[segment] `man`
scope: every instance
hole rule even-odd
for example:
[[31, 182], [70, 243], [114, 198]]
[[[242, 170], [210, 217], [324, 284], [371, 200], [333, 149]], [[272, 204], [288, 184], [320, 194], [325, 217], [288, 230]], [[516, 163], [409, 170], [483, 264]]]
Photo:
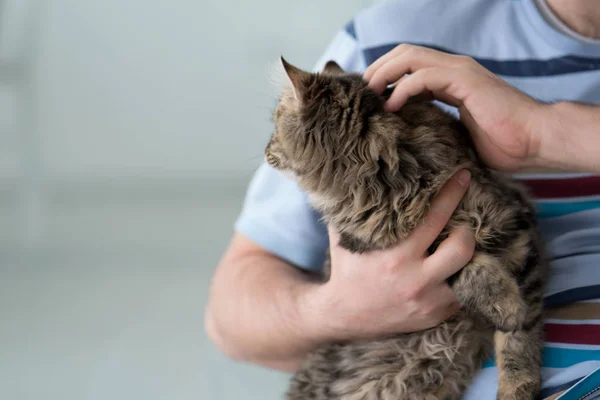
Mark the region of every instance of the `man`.
[[[389, 84], [398, 83], [386, 107], [396, 111], [409, 96], [424, 92], [452, 107], [468, 127], [482, 158], [492, 167], [518, 174], [536, 195], [540, 224], [552, 262], [546, 302], [550, 308], [546, 322], [547, 340], [544, 356], [542, 398], [553, 397], [574, 386], [570, 394], [600, 388], [600, 349], [600, 178], [600, 131], [600, 95], [600, 6], [592, 0], [510, 0], [417, 1], [401, 0], [381, 3], [359, 14], [335, 39], [316, 67], [332, 58], [346, 70], [363, 73], [373, 89], [380, 92]], [[469, 174], [464, 172], [449, 182], [433, 204], [426, 224], [416, 229], [407, 241], [387, 251], [356, 255], [339, 248], [333, 229], [329, 234], [296, 185], [265, 165], [261, 167], [253, 179], [234, 237], [215, 274], [206, 315], [206, 328], [211, 339], [230, 357], [292, 372], [313, 348], [329, 341], [376, 337], [385, 333], [418, 331], [435, 325], [452, 315], [459, 306], [444, 279], [461, 269], [473, 255], [473, 238], [468, 230], [456, 230], [431, 257], [413, 249], [426, 248], [443, 228], [468, 186]], [[481, 371], [464, 398], [495, 399], [497, 370], [492, 364]], [[332, 253], [332, 279], [322, 285], [301, 271], [319, 269], [328, 245]], [[426, 268], [435, 272], [436, 279], [426, 280], [421, 272]]]

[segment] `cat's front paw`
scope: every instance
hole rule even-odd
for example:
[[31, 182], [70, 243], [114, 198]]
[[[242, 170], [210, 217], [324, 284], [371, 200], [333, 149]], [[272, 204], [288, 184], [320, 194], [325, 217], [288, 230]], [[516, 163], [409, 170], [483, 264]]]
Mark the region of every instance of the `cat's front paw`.
[[505, 332], [513, 332], [521, 329], [525, 319], [527, 311], [527, 307], [521, 298], [516, 298], [507, 298], [497, 303], [494, 307], [494, 311], [491, 316], [492, 318], [492, 323], [497, 330]]

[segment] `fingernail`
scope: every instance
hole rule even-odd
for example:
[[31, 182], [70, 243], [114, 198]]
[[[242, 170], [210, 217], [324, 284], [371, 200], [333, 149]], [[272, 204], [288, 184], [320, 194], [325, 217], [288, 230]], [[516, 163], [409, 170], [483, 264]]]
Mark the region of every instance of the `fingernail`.
[[459, 172], [458, 177], [458, 181], [461, 186], [465, 187], [469, 184], [471, 176], [471, 175], [470, 171], [466, 170], [463, 170]]

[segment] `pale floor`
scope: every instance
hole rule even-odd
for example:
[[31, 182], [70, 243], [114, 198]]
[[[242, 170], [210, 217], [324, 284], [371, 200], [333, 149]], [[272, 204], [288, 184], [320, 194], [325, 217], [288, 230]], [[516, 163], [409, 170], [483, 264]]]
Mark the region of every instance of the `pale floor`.
[[210, 276], [231, 233], [231, 225], [240, 207], [245, 183], [217, 186], [200, 182], [181, 182], [164, 185], [109, 185], [56, 188], [49, 190], [42, 220], [44, 228], [37, 244], [25, 249], [16, 234], [20, 223], [14, 196], [7, 192], [0, 197], [0, 399], [74, 399], [123, 400], [128, 399], [261, 400], [282, 399], [289, 376], [233, 362], [220, 355], [207, 339], [203, 329], [203, 313]]

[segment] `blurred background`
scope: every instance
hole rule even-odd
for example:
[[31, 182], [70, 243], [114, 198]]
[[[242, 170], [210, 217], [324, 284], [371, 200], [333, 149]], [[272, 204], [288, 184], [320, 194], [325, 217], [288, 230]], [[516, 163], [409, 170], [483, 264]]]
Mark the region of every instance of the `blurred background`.
[[268, 79], [268, 67], [281, 54], [300, 67], [311, 68], [336, 31], [371, 0], [342, 0], [287, 2], [276, 0], [239, 1], [231, 0], [0, 0], [0, 399], [21, 399], [281, 399], [289, 376], [227, 361], [206, 339], [202, 320], [209, 280], [231, 234], [250, 177], [263, 158], [263, 149], [271, 132], [270, 111], [276, 99]]

